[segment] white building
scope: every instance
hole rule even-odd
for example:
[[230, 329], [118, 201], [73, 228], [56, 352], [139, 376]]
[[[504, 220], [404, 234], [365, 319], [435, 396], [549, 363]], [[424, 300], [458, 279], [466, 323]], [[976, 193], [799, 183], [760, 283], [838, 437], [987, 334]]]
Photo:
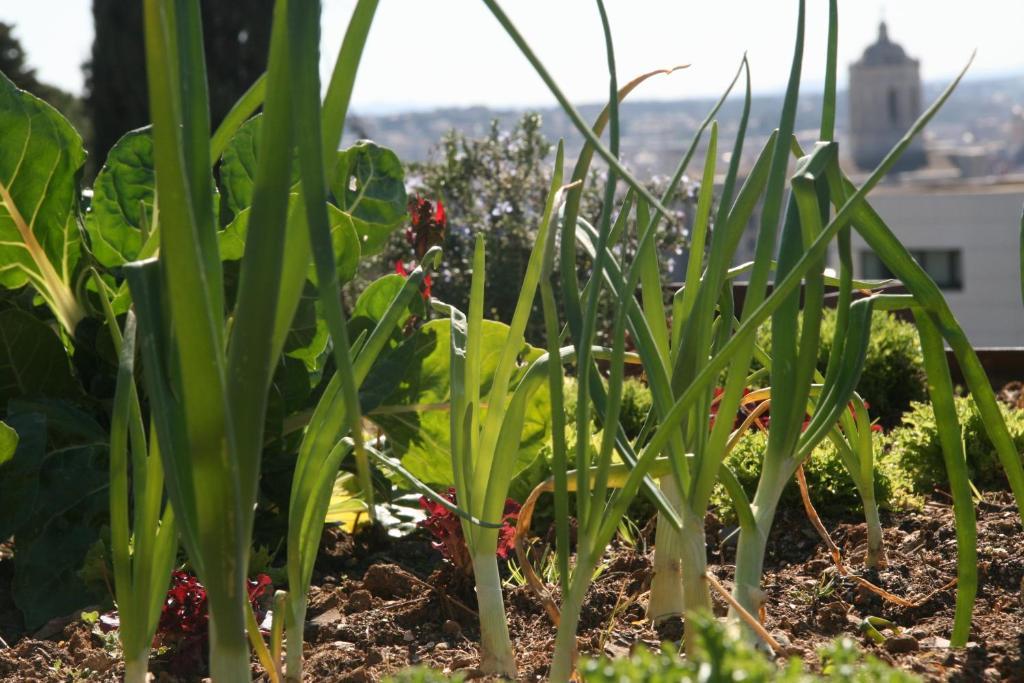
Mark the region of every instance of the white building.
[[[1004, 181], [961, 181], [954, 185], [927, 186], [918, 184], [879, 187], [869, 195], [869, 201], [897, 237], [938, 284], [972, 344], [981, 347], [1024, 346], [1024, 305], [1021, 300], [1020, 273], [1020, 222], [1024, 196], [1024, 180]], [[853, 242], [855, 276], [869, 278], [890, 277], [889, 272], [855, 232]]]

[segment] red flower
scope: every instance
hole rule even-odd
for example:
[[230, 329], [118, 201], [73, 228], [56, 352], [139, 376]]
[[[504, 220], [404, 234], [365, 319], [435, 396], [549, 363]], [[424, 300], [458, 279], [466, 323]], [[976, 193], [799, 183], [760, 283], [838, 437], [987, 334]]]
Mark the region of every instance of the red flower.
[[406, 231], [406, 238], [413, 247], [418, 259], [422, 259], [430, 247], [442, 244], [445, 236], [447, 225], [446, 213], [442, 201], [438, 200], [436, 206], [426, 199], [417, 196], [409, 200], [408, 207], [410, 215], [411, 225]]
[[[431, 276], [427, 273], [424, 277], [423, 284], [421, 290], [421, 294], [424, 300], [425, 301], [429, 302], [431, 295]], [[395, 273], [407, 278], [410, 274], [402, 260], [396, 260]]]

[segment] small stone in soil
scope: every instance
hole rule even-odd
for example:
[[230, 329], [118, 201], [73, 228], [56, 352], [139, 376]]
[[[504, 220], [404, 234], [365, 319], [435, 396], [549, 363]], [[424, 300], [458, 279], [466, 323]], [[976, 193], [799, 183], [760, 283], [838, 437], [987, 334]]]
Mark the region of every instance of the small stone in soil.
[[905, 653], [917, 651], [920, 647], [917, 639], [910, 635], [901, 635], [891, 637], [885, 640], [884, 645], [885, 649], [891, 653]]
[[402, 635], [403, 641], [412, 643], [415, 639], [415, 636], [411, 630], [405, 630]]
[[461, 635], [462, 630], [460, 624], [454, 620], [448, 619], [443, 623], [442, 630], [445, 635], [453, 638]]
[[364, 611], [370, 608], [372, 603], [372, 600], [370, 592], [364, 589], [354, 591], [350, 596], [348, 603], [348, 610], [352, 612], [357, 612]]
[[789, 637], [784, 633], [780, 631], [776, 631], [771, 634], [778, 644], [784, 648], [788, 648], [791, 644]]

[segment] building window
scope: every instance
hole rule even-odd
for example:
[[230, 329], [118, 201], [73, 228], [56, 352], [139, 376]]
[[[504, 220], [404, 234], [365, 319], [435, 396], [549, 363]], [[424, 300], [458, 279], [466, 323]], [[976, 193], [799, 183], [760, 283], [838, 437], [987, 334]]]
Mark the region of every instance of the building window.
[[899, 99], [897, 90], [894, 88], [890, 88], [888, 92], [888, 107], [890, 122], [892, 125], [896, 126], [900, 124], [899, 108]]
[[[941, 289], [959, 291], [963, 289], [963, 284], [961, 264], [961, 249], [910, 249], [911, 255]], [[869, 250], [863, 250], [860, 255], [862, 277], [869, 279], [888, 279], [896, 277], [874, 252]]]

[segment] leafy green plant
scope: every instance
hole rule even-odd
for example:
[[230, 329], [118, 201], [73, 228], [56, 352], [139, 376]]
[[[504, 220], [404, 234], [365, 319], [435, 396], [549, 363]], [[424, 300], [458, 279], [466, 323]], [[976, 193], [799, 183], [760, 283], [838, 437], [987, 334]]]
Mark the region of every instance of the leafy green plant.
[[0, 268], [0, 287], [16, 290], [29, 284], [52, 311], [66, 332], [72, 335], [85, 312], [74, 292], [74, 280], [81, 250], [81, 239], [78, 223], [80, 211], [77, 189], [77, 177], [85, 160], [81, 137], [55, 109], [27, 92], [21, 91], [4, 75], [0, 73], [0, 127], [5, 131], [0, 160]]
[[[248, 92], [221, 125], [233, 132], [264, 98], [261, 121], [243, 131], [255, 159], [252, 175], [229, 173], [227, 180], [235, 223], [245, 217], [245, 228], [226, 231], [244, 240], [233, 303], [226, 298], [210, 166], [215, 154], [224, 152], [232, 134], [219, 131], [207, 138], [208, 112], [197, 3], [183, 3], [170, 7], [148, 1], [145, 7], [147, 57], [160, 245], [159, 258], [125, 265], [132, 296], [139, 315], [146, 383], [165, 467], [169, 495], [187, 552], [209, 593], [211, 673], [218, 680], [248, 680], [249, 652], [244, 633], [251, 616], [244, 589], [270, 386], [313, 261], [322, 312], [332, 341], [336, 369], [331, 416], [341, 415], [328, 448], [307, 449], [315, 463], [311, 481], [296, 470], [297, 485], [310, 488], [309, 495], [295, 500], [302, 526], [288, 559], [303, 568], [319, 534], [306, 533], [322, 524], [335, 472], [325, 473], [347, 450], [336, 442], [338, 429], [349, 430], [365, 496], [371, 493], [357, 398], [359, 361], [352, 352], [338, 295], [340, 261], [352, 258], [352, 245], [359, 246], [357, 219], [366, 232], [377, 226], [370, 212], [394, 205], [367, 186], [365, 206], [344, 195], [345, 219], [332, 226], [327, 194], [336, 179], [347, 185], [354, 166], [336, 151], [358, 62], [377, 3], [361, 2], [356, 10], [323, 104], [318, 79], [319, 3], [289, 3], [282, 0], [275, 6], [266, 86]], [[301, 657], [301, 632], [287, 647]], [[297, 158], [299, 183], [293, 187], [292, 158]], [[358, 176], [351, 185], [374, 184], [373, 178]], [[397, 218], [386, 217], [385, 231], [397, 227]], [[302, 584], [301, 572], [288, 571], [291, 579]], [[363, 351], [380, 345], [366, 341]]]
[[[656, 539], [656, 555], [666, 552], [671, 561], [656, 564], [650, 603], [686, 614], [708, 607], [710, 578], [705, 571], [704, 512], [718, 479], [732, 493], [741, 522], [732, 610], [755, 630], [760, 628], [754, 615], [761, 603], [760, 579], [768, 533], [785, 484], [814, 448], [845, 416], [863, 366], [874, 305], [887, 310], [910, 306], [921, 312], [919, 330], [932, 323], [953, 349], [976, 398], [1018, 501], [1024, 513], [1024, 473], [977, 357], [935, 285], [866, 202], [866, 197], [952, 92], [955, 80], [858, 189], [841, 174], [834, 135], [838, 21], [837, 2], [830, 2], [825, 96], [819, 142], [807, 156], [792, 139], [803, 60], [804, 3], [800, 2], [793, 61], [779, 127], [755, 163], [742, 188], [735, 195], [736, 163], [741, 156], [745, 114], [706, 255], [704, 247], [708, 224], [699, 199], [686, 285], [673, 299], [671, 332], [662, 309], [657, 265], [644, 256], [654, 226], [667, 211], [617, 160], [617, 86], [610, 30], [600, 2], [609, 62], [609, 149], [599, 141], [605, 115], [591, 131], [495, 1], [484, 1], [547, 85], [588, 144], [578, 168], [597, 152], [610, 167], [605, 200], [609, 204], [619, 177], [635, 191], [641, 234], [637, 260], [619, 265], [609, 248], [620, 236], [620, 224], [605, 213], [597, 229], [578, 219], [578, 201], [570, 193], [563, 221], [561, 282], [569, 331], [576, 345], [579, 388], [609, 424], [616, 424], [620, 410], [624, 337], [627, 325], [645, 367], [655, 403], [649, 438], [639, 440], [638, 451], [606, 429], [596, 466], [589, 467], [586, 439], [577, 438], [575, 482], [580, 539], [574, 576], [562, 582], [563, 603], [551, 677], [560, 680], [570, 678], [576, 619], [591, 567], [615, 531], [619, 518], [642, 485], [657, 501], [667, 532]], [[756, 329], [771, 316], [773, 336], [769, 352], [772, 420], [760, 480], [751, 504], [722, 461], [734, 436], [731, 421], [718, 419], [708, 434], [707, 422], [716, 380], [727, 367], [718, 414], [734, 415], [751, 381]], [[856, 229], [912, 294], [906, 297], [876, 294], [853, 302], [851, 230]], [[618, 297], [608, 393], [592, 377], [590, 349], [599, 289], [605, 283]], [[974, 549], [965, 501], [957, 494], [961, 581], [953, 642], [964, 643], [974, 585], [966, 564]], [[816, 376], [825, 280], [840, 288], [830, 360], [819, 380]], [[731, 259], [755, 203], [763, 204], [754, 262], [730, 269]], [[938, 364], [938, 346], [922, 332], [922, 346], [936, 404], [952, 394]], [[593, 259], [593, 275], [579, 300], [573, 238], [578, 229]], [[565, 511], [568, 484], [564, 474], [564, 446], [555, 423], [555, 505]], [[743, 309], [735, 321], [728, 280], [743, 272], [750, 280]], [[659, 461], [670, 465], [665, 497], [645, 478]], [[836, 240], [840, 264], [838, 278], [824, 277], [826, 248]], [[559, 530], [560, 576], [569, 575], [565, 523]], [[581, 400], [577, 407], [577, 431], [588, 430], [590, 402]], [[944, 448], [949, 476], [963, 485], [954, 451]], [[554, 307], [544, 309], [549, 340], [560, 332]], [[559, 417], [561, 380], [552, 375], [553, 416]], [[871, 472], [871, 460], [859, 451], [856, 466], [862, 474]], [[705, 173], [713, 175], [716, 153], [708, 152]], [[617, 446], [624, 470], [611, 464], [612, 449]], [[716, 128], [712, 125], [708, 149], [715, 150]], [[793, 155], [798, 157], [794, 175], [786, 178]], [[645, 297], [637, 304], [633, 293], [639, 284]], [[775, 283], [770, 295], [765, 287], [774, 270]], [[858, 283], [856, 289], [868, 289], [885, 283]], [[870, 425], [844, 432], [851, 439]], [[796, 329], [802, 301], [804, 326]], [[943, 443], [953, 444], [952, 424]], [[710, 215], [710, 197], [702, 203]]]
[[[638, 378], [626, 377], [623, 382], [619, 423], [629, 439], [635, 439], [641, 432], [643, 426], [653, 406], [653, 401], [650, 389]], [[597, 427], [601, 427], [600, 421]]]
[[[818, 511], [833, 514], [848, 514], [863, 506], [857, 487], [849, 474], [835, 444], [828, 440], [823, 440], [813, 450], [803, 465], [812, 502]], [[767, 433], [762, 431], [750, 431], [740, 439], [725, 461], [748, 496], [753, 496], [761, 471], [761, 463], [767, 442]], [[883, 507], [888, 507], [892, 499], [893, 488], [900, 480], [900, 473], [891, 471], [899, 466], [890, 459], [881, 459], [875, 462], [874, 479], [876, 502]], [[724, 487], [718, 485], [710, 503], [724, 514], [727, 519], [736, 520], [736, 514], [731, 498]], [[792, 510], [800, 505], [800, 493], [794, 480], [786, 485], [779, 504]]]
[[[945, 484], [947, 479], [935, 410], [930, 403], [913, 403], [910, 410], [903, 417], [903, 422], [888, 434], [890, 455], [907, 474], [908, 482], [916, 493], [927, 494], [932, 492], [935, 486]], [[990, 487], [1001, 481], [1004, 475], [998, 453], [986, 430], [984, 421], [973, 399], [968, 396], [957, 396], [954, 400], [956, 417], [961, 426], [968, 474], [977, 487]], [[999, 405], [1002, 415], [1018, 452], [1024, 451], [1024, 413]]]
[[[914, 401], [926, 400], [927, 393], [924, 363], [917, 331], [913, 324], [885, 311], [875, 311], [872, 316], [870, 335], [863, 368], [856, 390], [867, 404], [870, 414], [887, 429], [898, 425], [901, 417]], [[835, 309], [825, 309], [822, 316], [817, 369], [824, 373], [831, 353], [837, 319]], [[771, 346], [771, 326], [765, 325], [758, 331], [758, 345], [766, 349]]]
[[[482, 358], [494, 350], [484, 348], [483, 326], [485, 267], [485, 244], [483, 236], [478, 236], [473, 261], [473, 278], [468, 316], [449, 306], [451, 356], [450, 439], [456, 494], [469, 513], [482, 520], [501, 520], [530, 399], [546, 378], [545, 367], [561, 360], [561, 352], [535, 359], [517, 385], [510, 384], [524, 349], [526, 324], [542, 273], [542, 263], [548, 243], [553, 241], [551, 225], [559, 194], [563, 153], [560, 147], [556, 156], [556, 168], [536, 243], [525, 272], [517, 306], [506, 338], [501, 346], [484, 409], [481, 392]], [[500, 529], [472, 525], [465, 521], [463, 529], [473, 566], [481, 628], [481, 668], [484, 672], [512, 676], [516, 673], [515, 657], [509, 638], [495, 553]]]
[[645, 681], [652, 683], [675, 681], [750, 681], [754, 683], [810, 683], [814, 681], [827, 681], [835, 683], [911, 683], [919, 678], [891, 667], [870, 655], [866, 655], [848, 638], [840, 639], [818, 651], [823, 665], [821, 675], [804, 671], [799, 660], [794, 658], [781, 668], [741, 639], [729, 635], [727, 628], [706, 616], [696, 613], [698, 644], [694, 655], [683, 658], [668, 646], [655, 653], [643, 647], [628, 657], [614, 660], [588, 658], [580, 665], [582, 680], [595, 683], [626, 681]]
[[465, 678], [463, 674], [456, 672], [449, 676], [441, 673], [429, 667], [423, 666], [417, 666], [404, 669], [395, 674], [384, 679], [385, 683], [461, 683]]

